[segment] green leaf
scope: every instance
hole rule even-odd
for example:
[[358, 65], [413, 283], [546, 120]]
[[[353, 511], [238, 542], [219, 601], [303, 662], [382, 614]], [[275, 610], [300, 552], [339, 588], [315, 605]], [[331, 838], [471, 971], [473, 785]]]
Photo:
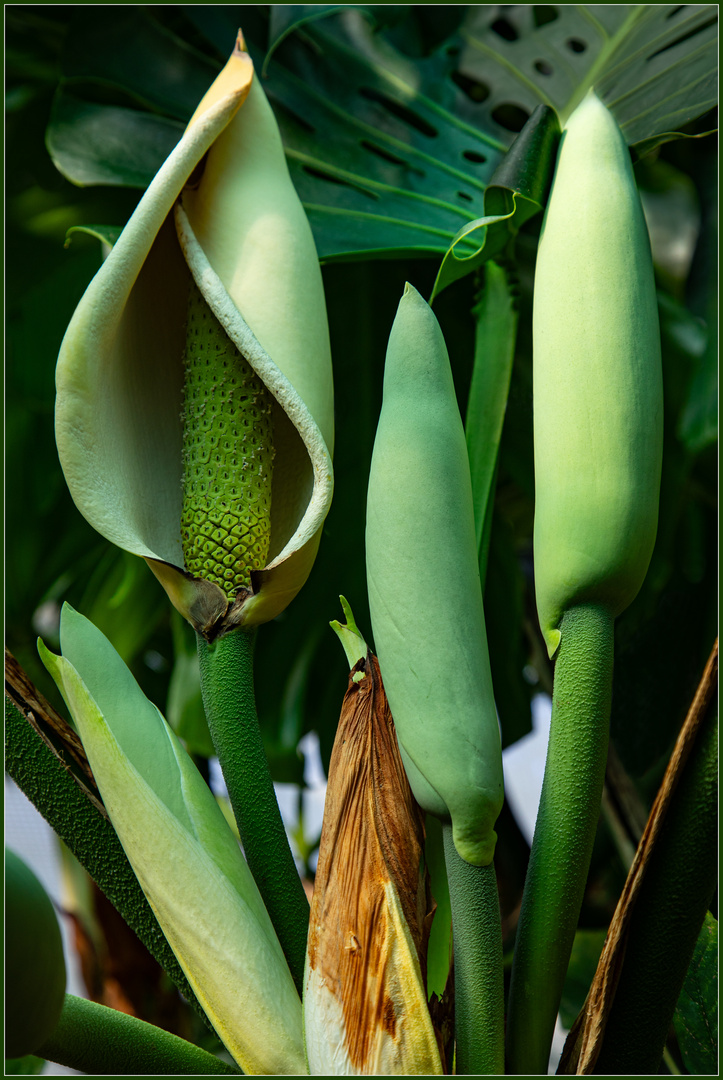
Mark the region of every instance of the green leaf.
[[128, 187], [146, 188], [162, 163], [175, 146], [183, 131], [183, 125], [175, 121], [129, 108], [89, 103], [74, 95], [62, 85], [54, 100], [46, 138], [46, 145], [56, 167], [68, 179], [77, 185], [110, 184]]
[[281, 5], [275, 4], [270, 6], [269, 43], [269, 48], [265, 58], [262, 73], [266, 75], [268, 65], [275, 50], [287, 36], [299, 27], [309, 22], [343, 10], [344, 5], [331, 5], [317, 4], [303, 5], [287, 4]]
[[[278, 48], [269, 66], [267, 90], [278, 112], [293, 178], [307, 209], [322, 258], [348, 258], [367, 253], [440, 252], [439, 233], [423, 235], [421, 223], [456, 233], [453, 207], [469, 207], [471, 221], [491, 214], [480, 202], [478, 183], [487, 184], [510, 142], [539, 104], [569, 112], [595, 82], [632, 143], [655, 137], [711, 108], [715, 102], [715, 8], [632, 6], [549, 7], [511, 6], [500, 19], [497, 7], [470, 6], [461, 29], [434, 55], [412, 61], [373, 29], [361, 11], [352, 9], [303, 27], [304, 44], [291, 36]], [[377, 212], [369, 201], [376, 192], [384, 197], [384, 214]], [[552, 22], [537, 25], [542, 10], [556, 13]], [[375, 185], [381, 180], [389, 186], [386, 192]], [[506, 39], [507, 23], [515, 40]], [[420, 196], [428, 205], [414, 207]], [[671, 100], [670, 79], [676, 88]]]
[[[491, 213], [471, 223], [460, 230], [444, 256], [435, 284], [430, 303], [448, 285], [476, 269], [484, 261], [501, 251], [527, 220], [542, 209], [552, 180], [560, 131], [558, 119], [554, 111], [543, 104], [536, 109], [502, 161], [491, 180], [484, 196], [484, 205]], [[457, 246], [461, 240], [470, 241], [476, 233], [477, 251], [460, 258], [456, 253]]]
[[569, 1029], [581, 1010], [596, 971], [606, 934], [606, 929], [580, 930], [576, 932], [560, 1005], [560, 1017], [563, 1025]]
[[118, 226], [102, 225], [84, 225], [80, 226], [74, 226], [67, 231], [65, 247], [68, 247], [72, 241], [72, 237], [78, 234], [85, 234], [90, 236], [111, 247], [114, 245], [122, 231], [122, 227]]
[[698, 453], [716, 442], [718, 435], [718, 355], [717, 326], [714, 318], [707, 328], [705, 351], [698, 361], [691, 381], [685, 406], [678, 423], [678, 436], [691, 453]]
[[6, 1058], [4, 1063], [5, 1075], [38, 1075], [42, 1073], [45, 1063], [43, 1059], [33, 1055], [29, 1055], [19, 1058]]
[[[391, 42], [408, 43], [416, 19], [419, 40], [425, 38], [420, 14], [401, 12], [410, 26], [385, 28], [384, 9], [293, 5], [286, 9], [273, 5], [270, 26], [259, 9], [243, 9], [244, 32], [258, 71], [262, 71], [266, 39], [273, 42], [263, 81], [279, 121], [292, 177], [305, 205], [322, 260], [413, 254], [443, 255], [464, 225], [501, 212], [484, 203], [483, 193], [510, 144], [540, 103], [566, 115], [594, 83], [631, 142], [647, 148], [716, 104], [716, 8], [711, 5], [510, 6], [502, 14], [492, 5], [469, 5], [462, 26], [428, 57], [412, 57]], [[190, 102], [213, 63], [193, 47], [137, 9], [98, 9], [93, 19], [75, 26], [63, 62], [66, 79], [83, 80], [85, 97], [104, 75], [109, 31], [117, 30], [111, 84], [167, 115], [150, 117], [137, 110], [78, 101], [69, 84], [60, 88], [47, 135], [57, 167], [76, 183], [113, 183], [146, 186], [180, 133], [176, 123], [190, 114]], [[183, 16], [222, 57], [229, 54], [237, 30], [237, 8], [188, 7]], [[159, 74], [137, 60], [135, 35], [146, 49], [159, 49]], [[460, 238], [458, 255], [473, 254], [480, 246]]]
[[498, 9], [486, 5], [472, 6], [462, 34], [467, 42], [459, 65], [464, 75], [491, 89], [490, 110], [513, 106], [531, 112], [540, 101], [555, 107], [564, 121], [592, 86], [613, 113], [631, 146], [661, 136], [703, 114], [716, 104], [717, 34], [717, 9], [715, 5], [637, 5], [577, 5], [553, 6], [513, 5], [500, 17]]
[[[150, 110], [185, 123], [218, 72], [217, 64], [161, 24], [141, 7], [115, 7], [109, 12], [101, 6], [90, 6], [77, 14], [70, 27], [62, 59], [63, 76], [76, 84], [87, 81], [129, 92]], [[105, 43], [99, 47], [101, 37]]]
[[303, 1070], [300, 1003], [278, 941], [251, 873], [212, 793], [155, 706], [145, 696], [107, 639], [90, 623], [66, 604], [61, 615], [61, 657], [53, 655], [39, 642], [40, 655], [63, 694], [80, 733], [95, 778], [114, 827], [163, 930], [193, 988], [223, 1042], [245, 1071], [293, 1073]]
[[465, 433], [469, 458], [473, 494], [476, 538], [480, 562], [480, 580], [484, 591], [495, 474], [517, 337], [518, 305], [519, 290], [517, 277], [511, 267], [488, 262], [483, 284], [473, 310], [475, 322], [475, 357], [465, 422]]
[[330, 621], [330, 627], [336, 634], [343, 648], [350, 670], [354, 667], [359, 660], [366, 657], [368, 651], [368, 647], [355, 622], [351, 608], [344, 597], [340, 595], [340, 600], [346, 621], [343, 625], [337, 620]]
[[186, 621], [174, 609], [171, 613], [175, 659], [169, 685], [167, 709], [167, 717], [174, 731], [183, 741], [190, 754], [210, 758], [216, 753], [205, 716], [201, 692], [199, 663], [195, 635]]
[[674, 1016], [674, 1025], [685, 1066], [690, 1073], [714, 1075], [717, 1071], [718, 1059], [717, 938], [718, 922], [708, 911], [698, 938]]

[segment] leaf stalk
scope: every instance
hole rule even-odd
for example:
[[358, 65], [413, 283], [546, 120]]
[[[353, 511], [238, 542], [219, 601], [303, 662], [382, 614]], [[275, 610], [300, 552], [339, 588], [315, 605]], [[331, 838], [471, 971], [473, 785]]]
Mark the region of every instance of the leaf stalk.
[[296, 868], [276, 797], [260, 731], [256, 708], [253, 677], [253, 660], [256, 631], [240, 630], [223, 636], [211, 645], [198, 633], [197, 638], [203, 700], [210, 733], [218, 755], [246, 858], [277, 934], [298, 991], [302, 992], [309, 912], [309, 904]]

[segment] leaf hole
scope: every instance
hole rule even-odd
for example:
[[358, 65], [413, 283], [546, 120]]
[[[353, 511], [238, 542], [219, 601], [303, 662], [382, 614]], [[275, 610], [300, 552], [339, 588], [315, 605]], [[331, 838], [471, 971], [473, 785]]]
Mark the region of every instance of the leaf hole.
[[460, 54], [460, 47], [456, 45], [449, 45], [446, 50], [446, 54], [451, 57], [454, 57]]
[[476, 103], [480, 103], [490, 96], [490, 89], [488, 85], [478, 80], [468, 76], [459, 71], [456, 71], [451, 74], [451, 78], [455, 83], [465, 94], [469, 99]]
[[537, 28], [548, 24], [556, 20], [559, 15], [557, 8], [551, 5], [533, 5], [532, 9], [534, 25]]
[[496, 35], [504, 40], [511, 42], [517, 40], [519, 35], [513, 26], [506, 18], [502, 17], [497, 19], [491, 24], [490, 28]]
[[465, 159], [475, 164], [480, 164], [485, 163], [487, 159], [486, 156], [476, 151], [470, 150], [465, 150], [462, 155]]
[[649, 61], [655, 57], [691, 39], [710, 27], [716, 25], [718, 20], [717, 15], [713, 15], [711, 18], [685, 33], [676, 38], [672, 42], [668, 43], [646, 58]]
[[304, 172], [313, 177], [319, 179], [355, 190], [365, 195], [374, 201], [378, 198], [376, 194], [358, 185], [350, 183], [345, 179], [335, 176], [330, 173], [306, 164], [302, 166]]
[[408, 166], [408, 162], [389, 151], [377, 145], [366, 140], [361, 140], [360, 145], [366, 150], [371, 152], [380, 158], [392, 164], [399, 165]]
[[566, 43], [567, 47], [573, 52], [579, 54], [585, 52], [587, 48], [586, 43], [577, 38], [569, 38]]
[[466, 201], [471, 202], [473, 201], [472, 197], [467, 193], [463, 191], [457, 191], [458, 196]]
[[407, 105], [394, 99], [371, 87], [361, 87], [359, 91], [361, 96], [380, 105], [389, 113], [410, 126], [426, 137], [435, 137], [439, 134], [436, 128]]
[[512, 132], [517, 133], [522, 130], [529, 117], [529, 113], [520, 107], [511, 103], [502, 103], [495, 108], [492, 112], [492, 118], [501, 126]]
[[549, 76], [553, 74], [553, 67], [546, 60], [537, 60], [534, 64], [535, 71], [544, 76]]

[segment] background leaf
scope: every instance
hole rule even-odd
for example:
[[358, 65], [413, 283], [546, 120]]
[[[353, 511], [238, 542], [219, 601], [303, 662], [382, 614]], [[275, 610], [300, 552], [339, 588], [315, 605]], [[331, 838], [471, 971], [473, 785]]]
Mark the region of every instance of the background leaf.
[[605, 939], [605, 930], [578, 930], [575, 935], [573, 946], [560, 1005], [560, 1019], [566, 1028], [571, 1028], [583, 1005], [595, 973]]
[[77, 185], [110, 184], [140, 188], [146, 188], [156, 171], [152, 165], [158, 160], [163, 161], [170, 153], [183, 132], [183, 124], [128, 108], [90, 103], [77, 97], [65, 87], [54, 102], [47, 139], [48, 148], [59, 171]]
[[511, 5], [504, 10], [482, 5], [471, 8], [463, 29], [465, 47], [460, 57], [460, 72], [490, 91], [486, 111], [493, 119], [496, 111], [514, 106], [528, 113], [541, 101], [555, 107], [565, 119], [592, 86], [614, 114], [631, 146], [669, 132], [711, 109], [716, 104], [717, 36], [717, 9], [715, 5]]
[[[552, 180], [560, 133], [557, 115], [548, 106], [539, 105], [531, 116], [494, 173], [485, 192], [484, 201], [488, 216], [466, 226], [457, 234], [442, 260], [430, 302], [448, 285], [469, 273], [502, 250], [519, 231], [526, 221], [541, 210], [545, 202]], [[463, 238], [468, 242], [475, 238], [479, 250], [460, 259], [455, 251]]]
[[718, 1065], [718, 922], [708, 911], [699, 936], [676, 1009], [674, 1020], [674, 1026], [685, 1065], [690, 1073], [715, 1075]]
[[[614, 112], [631, 144], [653, 141], [716, 105], [716, 8], [712, 5], [506, 6], [479, 5], [461, 9], [448, 26], [430, 31], [408, 10], [393, 8], [390, 28], [377, 8], [292, 5], [286, 8], [187, 7], [170, 28], [139, 8], [122, 8], [79, 20], [63, 58], [64, 83], [59, 87], [47, 140], [60, 171], [78, 183], [118, 183], [144, 186], [159, 167], [213, 70], [219, 70], [241, 23], [258, 71], [272, 42], [264, 83], [279, 121], [293, 179], [307, 209], [321, 259], [444, 253], [464, 224], [486, 215], [482, 192], [511, 143], [539, 103], [567, 113], [593, 83]], [[82, 81], [85, 95], [100, 92], [100, 79], [155, 111], [151, 124], [140, 107], [114, 114], [117, 104], [92, 105], [76, 97]], [[99, 43], [99, 26], [112, 25], [112, 68], [106, 70], [107, 36]], [[204, 56], [198, 41], [187, 43], [191, 26], [214, 57]], [[150, 70], [143, 57], [159, 52], [158, 72]], [[459, 255], [476, 249], [463, 240]], [[421, 56], [426, 36], [434, 47]], [[130, 152], [124, 160], [119, 142]]]

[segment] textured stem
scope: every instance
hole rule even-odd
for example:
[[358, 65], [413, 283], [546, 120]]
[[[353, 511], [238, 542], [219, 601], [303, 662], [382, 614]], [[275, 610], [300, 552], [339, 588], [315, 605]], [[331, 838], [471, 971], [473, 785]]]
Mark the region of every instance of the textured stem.
[[203, 700], [210, 732], [220, 763], [247, 860], [277, 934], [298, 991], [302, 991], [309, 913], [309, 904], [296, 868], [277, 802], [257, 718], [253, 680], [253, 654], [256, 632], [240, 630], [223, 636], [210, 646], [200, 634], [198, 644]]
[[72, 852], [152, 955], [168, 974], [183, 995], [208, 1025], [205, 1013], [198, 1002], [148, 903], [109, 819], [103, 816], [77, 784], [64, 760], [56, 755], [36, 733], [15, 704], [5, 696], [5, 733], [6, 769], [15, 782]]
[[552, 719], [543, 786], [517, 932], [508, 1007], [507, 1032], [507, 1070], [513, 1074], [546, 1074], [557, 1013], [585, 888], [600, 807], [607, 753], [613, 665], [613, 618], [599, 606], [581, 604], [566, 611], [561, 624], [561, 639], [554, 677]]
[[238, 1074], [238, 1069], [195, 1045], [173, 1034], [139, 1019], [94, 1002], [67, 994], [58, 1025], [50, 1037], [37, 1052], [38, 1056], [90, 1075], [193, 1075]]
[[454, 845], [451, 825], [443, 824], [444, 848], [452, 912], [454, 952], [456, 1069], [457, 1075], [498, 1075], [504, 1073], [504, 1000], [502, 940], [499, 901], [494, 864], [479, 867], [469, 864], [459, 856]]

